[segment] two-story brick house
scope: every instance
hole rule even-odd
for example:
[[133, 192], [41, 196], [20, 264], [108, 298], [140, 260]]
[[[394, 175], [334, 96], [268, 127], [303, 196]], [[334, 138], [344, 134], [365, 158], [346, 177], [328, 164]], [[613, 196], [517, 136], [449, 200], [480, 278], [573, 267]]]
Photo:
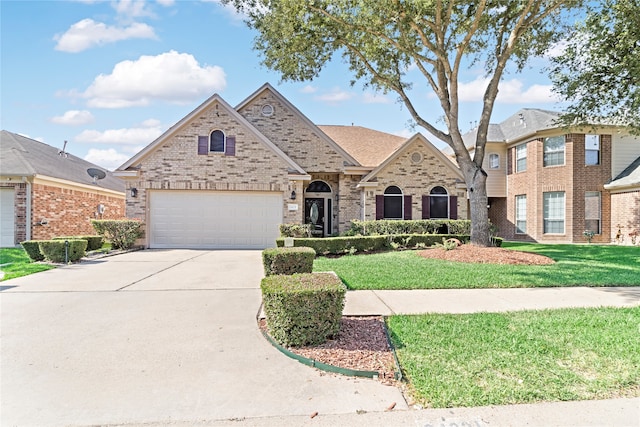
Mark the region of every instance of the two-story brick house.
[[145, 223], [145, 245], [152, 248], [262, 248], [274, 246], [280, 223], [311, 223], [315, 235], [326, 236], [345, 231], [353, 219], [467, 218], [467, 201], [461, 173], [447, 157], [419, 133], [408, 139], [355, 126], [316, 126], [269, 84], [265, 84], [234, 108], [216, 93], [116, 170], [114, 174], [126, 180], [127, 190], [127, 216], [141, 218]]
[[[615, 241], [618, 234], [625, 236], [640, 227], [640, 139], [629, 135], [624, 129], [602, 125], [585, 128], [566, 129], [555, 124], [558, 113], [536, 109], [523, 109], [499, 124], [490, 124], [484, 167], [488, 174], [489, 215], [492, 222], [497, 225], [500, 235], [506, 239], [545, 242], [586, 242], [584, 231], [594, 232], [593, 242], [607, 243]], [[475, 139], [475, 130], [463, 136], [470, 143]]]

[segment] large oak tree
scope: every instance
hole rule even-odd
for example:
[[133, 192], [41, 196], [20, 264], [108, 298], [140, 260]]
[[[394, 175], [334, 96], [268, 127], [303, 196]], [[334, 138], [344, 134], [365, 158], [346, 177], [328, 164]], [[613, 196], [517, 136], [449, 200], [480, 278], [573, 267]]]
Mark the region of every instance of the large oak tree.
[[551, 74], [555, 90], [565, 99], [571, 103], [561, 118], [566, 125], [586, 125], [602, 122], [612, 123], [629, 127], [633, 133], [640, 134], [640, 0], [605, 0], [590, 5], [584, 21], [578, 23], [569, 36], [563, 53], [553, 59]]
[[[407, 108], [416, 123], [452, 147], [465, 180], [470, 200], [472, 243], [485, 246], [490, 242], [486, 184], [487, 173], [482, 168], [489, 122], [498, 90], [498, 85], [508, 64], [512, 62], [521, 70], [531, 56], [540, 55], [562, 35], [563, 12], [579, 5], [580, 0], [488, 0], [466, 1], [444, 0], [223, 0], [247, 16], [247, 24], [258, 32], [254, 46], [263, 56], [263, 64], [281, 73], [283, 80], [302, 81], [314, 79], [337, 52], [348, 64], [355, 80], [382, 92], [395, 92]], [[489, 82], [484, 94], [474, 149], [470, 152], [463, 142], [459, 121], [459, 88], [461, 68], [479, 64], [483, 65]], [[416, 106], [409, 72], [416, 67], [437, 97], [447, 129], [443, 131], [430, 122]]]

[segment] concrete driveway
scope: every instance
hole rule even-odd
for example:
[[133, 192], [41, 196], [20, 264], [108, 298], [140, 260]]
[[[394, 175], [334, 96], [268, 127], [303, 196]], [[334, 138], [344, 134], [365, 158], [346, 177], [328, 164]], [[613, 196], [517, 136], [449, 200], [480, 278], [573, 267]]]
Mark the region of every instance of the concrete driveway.
[[82, 263], [3, 282], [0, 294], [1, 319], [0, 424], [4, 426], [44, 426], [73, 425], [198, 423], [246, 418], [324, 414], [351, 414], [364, 411], [381, 412], [395, 401], [397, 410], [408, 408], [399, 390], [374, 381], [330, 375], [305, 366], [283, 355], [266, 342], [256, 327], [255, 318], [261, 300], [259, 287], [262, 271], [260, 251], [145, 250]]

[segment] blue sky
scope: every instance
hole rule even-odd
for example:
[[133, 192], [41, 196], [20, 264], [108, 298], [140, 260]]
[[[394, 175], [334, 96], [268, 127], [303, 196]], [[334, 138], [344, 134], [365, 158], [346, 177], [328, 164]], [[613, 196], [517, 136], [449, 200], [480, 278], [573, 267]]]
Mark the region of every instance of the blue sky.
[[[154, 1], [134, 0], [20, 1], [0, 0], [1, 29], [0, 122], [2, 129], [21, 134], [59, 148], [68, 140], [67, 151], [110, 170], [115, 169], [213, 94], [218, 93], [232, 105], [237, 105], [265, 82], [269, 82], [316, 124], [357, 125], [408, 137], [422, 128], [410, 129], [410, 116], [393, 94], [384, 95], [365, 90], [358, 84], [351, 86], [348, 69], [338, 56], [314, 81], [302, 83], [281, 83], [279, 75], [260, 65], [260, 55], [251, 48], [255, 34], [232, 9], [224, 7], [214, 0], [200, 1], [162, 0]], [[524, 107], [558, 110], [561, 106], [551, 93], [549, 79], [544, 75], [545, 58], [534, 59], [524, 73], [504, 75], [492, 120], [497, 123]], [[461, 128], [466, 132], [479, 117], [484, 86], [482, 68], [465, 70], [461, 86]], [[413, 92], [419, 112], [435, 123], [441, 115], [437, 102], [417, 73]], [[432, 139], [440, 147], [445, 146]]]

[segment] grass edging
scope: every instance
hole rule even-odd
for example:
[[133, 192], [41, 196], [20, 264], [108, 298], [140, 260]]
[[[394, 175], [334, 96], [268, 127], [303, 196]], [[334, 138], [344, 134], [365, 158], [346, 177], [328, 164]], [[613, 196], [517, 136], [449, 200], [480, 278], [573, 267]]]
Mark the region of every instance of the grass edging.
[[[263, 305], [261, 304], [256, 317], [256, 321], [262, 334], [269, 343], [285, 355], [305, 365], [319, 369], [326, 372], [336, 373], [347, 376], [368, 378], [375, 379], [379, 379], [379, 373], [375, 371], [358, 370], [339, 367], [321, 362], [292, 352], [275, 341], [266, 331], [259, 327]], [[383, 322], [386, 338], [394, 358], [395, 368], [394, 375], [394, 379], [401, 380], [402, 376], [398, 359], [387, 329], [386, 322], [386, 316]]]

